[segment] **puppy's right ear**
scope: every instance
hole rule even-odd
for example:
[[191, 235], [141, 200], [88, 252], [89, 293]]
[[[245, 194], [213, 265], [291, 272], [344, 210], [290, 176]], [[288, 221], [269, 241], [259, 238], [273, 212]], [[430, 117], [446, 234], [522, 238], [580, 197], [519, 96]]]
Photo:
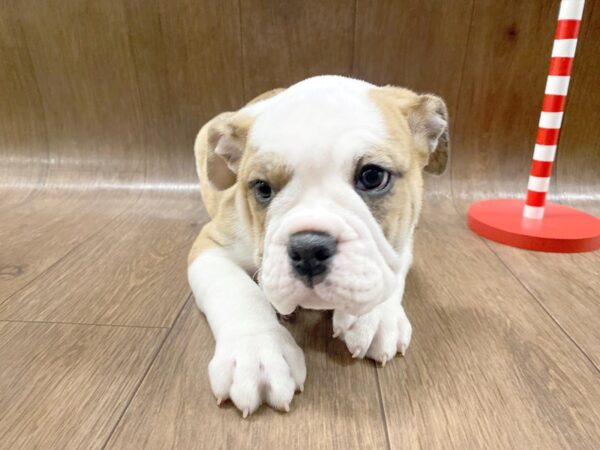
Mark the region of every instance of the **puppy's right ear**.
[[[226, 112], [217, 116], [209, 123], [207, 136], [208, 152], [206, 156], [206, 169], [208, 181], [216, 190], [224, 190], [235, 184], [239, 168], [251, 125], [257, 116], [263, 110], [269, 99], [285, 90], [278, 88], [264, 93], [253, 99], [243, 108], [236, 112]], [[201, 159], [196, 154], [197, 160]]]
[[218, 190], [223, 190], [232, 186], [236, 181], [243, 152], [245, 147], [249, 129], [252, 122], [253, 118], [247, 115], [235, 112], [227, 112], [221, 114], [213, 119], [208, 130], [207, 176], [209, 181], [214, 188]]

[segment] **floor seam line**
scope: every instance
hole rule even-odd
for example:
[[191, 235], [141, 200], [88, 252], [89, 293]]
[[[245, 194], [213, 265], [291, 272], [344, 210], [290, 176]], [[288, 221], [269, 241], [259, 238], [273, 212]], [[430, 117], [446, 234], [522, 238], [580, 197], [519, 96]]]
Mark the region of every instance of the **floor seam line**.
[[[526, 285], [497, 253], [490, 245], [488, 241], [484, 238], [482, 236], [476, 235], [479, 239], [505, 268], [509, 273], [523, 288], [533, 299], [538, 306], [552, 321], [573, 344], [590, 364], [595, 368], [598, 373], [600, 373], [600, 368], [591, 358], [588, 354], [570, 334], [566, 330], [554, 316], [545, 306], [535, 293]], [[455, 201], [453, 194], [451, 203], [459, 218], [464, 221], [464, 216], [460, 213]]]
[[102, 327], [125, 328], [157, 329], [171, 329], [167, 326], [154, 326], [134, 325], [116, 324], [98, 323], [78, 322], [56, 321], [30, 320], [6, 319], [0, 319], [0, 323], [17, 323], [32, 324], [63, 325], [68, 325], [93, 326]]
[[542, 310], [562, 332], [575, 346], [584, 357], [596, 370], [600, 375], [600, 368], [591, 358], [588, 354], [561, 324], [547, 308], [544, 304], [532, 290], [519, 278], [507, 264], [482, 237], [479, 237], [490, 251], [495, 256], [511, 275], [525, 290], [534, 300]]
[[116, 420], [114, 425], [101, 448], [103, 450], [105, 450], [122, 420], [136, 396], [141, 386], [153, 367], [166, 342], [173, 331], [174, 326], [181, 316], [187, 304], [192, 298], [191, 292], [182, 304], [182, 305], [176, 316], [172, 327], [168, 329], [163, 340], [159, 345], [147, 368], [134, 388], [121, 413]]
[[143, 192], [140, 192], [138, 196], [131, 206], [126, 208], [120, 213], [104, 227], [99, 228], [96, 232], [92, 234], [69, 250], [62, 256], [59, 259], [43, 270], [27, 283], [8, 296], [6, 299], [0, 302], [0, 307], [10, 301], [9, 300], [28, 287], [40, 278], [46, 273], [51, 270], [56, 266], [81, 247], [107, 229], [111, 222], [116, 224], [108, 231], [114, 231], [123, 221], [122, 217], [134, 207], [138, 203], [142, 196]]
[[[456, 96], [456, 105], [454, 106], [452, 122], [449, 123], [448, 128], [454, 130], [455, 127], [453, 119], [459, 117], [460, 100], [463, 87], [465, 70], [467, 58], [472, 31], [475, 12], [475, 0], [473, 0], [471, 6], [469, 26], [465, 43], [464, 52], [462, 56], [461, 70], [458, 88], [458, 92]], [[447, 163], [447, 167], [446, 169], [449, 173], [450, 194], [453, 205], [455, 201], [454, 176], [453, 163], [451, 143], [450, 142], [449, 154], [450, 158]]]
[[389, 431], [387, 421], [387, 416], [385, 406], [383, 400], [383, 395], [380, 381], [379, 376], [379, 372], [375, 366], [374, 369], [377, 388], [378, 398], [380, 406], [380, 413], [382, 418], [386, 440], [386, 446], [388, 450], [391, 450], [391, 440], [389, 435]]

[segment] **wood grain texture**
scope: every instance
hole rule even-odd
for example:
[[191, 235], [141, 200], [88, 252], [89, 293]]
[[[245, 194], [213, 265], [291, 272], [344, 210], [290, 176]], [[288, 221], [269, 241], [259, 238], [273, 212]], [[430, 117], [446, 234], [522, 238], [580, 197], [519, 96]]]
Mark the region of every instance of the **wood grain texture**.
[[53, 449], [76, 448], [101, 448], [141, 379], [165, 334], [165, 330], [155, 329], [107, 327], [58, 324], [44, 324], [0, 322], [0, 422], [0, 448], [38, 448]]
[[600, 90], [597, 83], [600, 78], [600, 59], [598, 42], [600, 38], [600, 1], [588, 1], [586, 7], [570, 87], [570, 91], [557, 156], [557, 178], [558, 188], [554, 194], [562, 201], [583, 208], [593, 214], [600, 215], [600, 128], [598, 124], [600, 120]]
[[131, 60], [123, 7], [121, 0], [112, 0], [91, 3], [75, 1], [58, 2], [26, 0], [18, 3], [18, 11], [43, 104], [49, 147], [49, 164], [70, 170], [93, 169], [114, 170], [143, 171], [142, 123], [135, 71]]
[[469, 24], [472, 11], [472, 1], [449, 2], [413, 0], [391, 0], [379, 1], [376, 8], [369, 0], [358, 0], [356, 20], [356, 41], [354, 51], [354, 75], [379, 85], [393, 84], [410, 88], [419, 92], [430, 92], [442, 96], [445, 100], [453, 118], [455, 114], [461, 78], [461, 73], [469, 31]]
[[558, 8], [558, 0], [547, 1], [539, 0], [524, 2], [516, 0], [508, 2], [484, 1], [475, 2], [468, 45], [466, 51], [460, 94], [454, 129], [452, 170], [455, 199], [462, 210], [466, 209], [466, 203], [475, 198], [484, 198], [520, 195], [524, 197], [545, 84]]
[[1, 164], [3, 173], [18, 162], [22, 165], [34, 163], [27, 174], [30, 181], [35, 170], [53, 170], [146, 173], [156, 181], [189, 184], [194, 178], [192, 154], [189, 150], [201, 124], [221, 111], [235, 109], [243, 104], [241, 42], [237, 1], [209, 2], [205, 1], [147, 2], [111, 0], [97, 4], [69, 1], [58, 4], [26, 0], [3, 7], [0, 25], [1, 48], [4, 63], [0, 71], [2, 107], [0, 116], [10, 132], [2, 134], [2, 150], [9, 152], [11, 165]]
[[[160, 141], [155, 155], [149, 162], [151, 171], [175, 183], [196, 181], [193, 163], [193, 142], [201, 125], [220, 112], [237, 109], [243, 105], [242, 56], [238, 0], [213, 1], [181, 0], [175, 1], [159, 0], [147, 6], [147, 2], [135, 1], [129, 6], [133, 53], [137, 54], [136, 63], [142, 96], [145, 100], [144, 109], [146, 116], [159, 115], [168, 112], [172, 115], [167, 123], [173, 123], [174, 131], [166, 144], [170, 151], [165, 153]], [[149, 13], [154, 14], [152, 29], [141, 29], [138, 21], [141, 16], [145, 21]], [[164, 123], [151, 120], [148, 124], [151, 130], [153, 121], [159, 130], [164, 129]], [[154, 35], [159, 29], [162, 36], [162, 42], [153, 42], [159, 38]], [[149, 131], [150, 140], [153, 134]]]
[[143, 384], [106, 448], [127, 448], [135, 441], [138, 448], [153, 449], [176, 448], [254, 448], [277, 449], [283, 446], [290, 449], [318, 448], [323, 449], [385, 448], [386, 439], [379, 402], [374, 368], [372, 363], [353, 361], [342, 343], [331, 338], [331, 319], [318, 312], [306, 312], [298, 315], [297, 322], [289, 327], [306, 354], [306, 360], [309, 373], [304, 393], [297, 395], [293, 400], [291, 413], [279, 413], [264, 407], [244, 421], [239, 412], [228, 401], [223, 407], [217, 407], [207, 379], [207, 365], [212, 356], [213, 342], [208, 326], [194, 303], [190, 301]]
[[243, 38], [243, 52], [245, 96], [247, 101], [264, 92], [276, 87], [285, 87], [310, 76], [326, 74], [350, 75], [352, 71], [355, 10], [355, 0], [332, 0], [324, 2], [317, 0], [248, 0], [241, 3], [241, 27]]
[[[75, 248], [103, 229], [110, 229], [121, 214], [139, 198], [140, 192], [117, 188], [124, 178], [116, 176], [100, 181], [90, 172], [87, 184], [81, 184], [82, 172], [50, 174], [39, 187], [33, 179], [28, 183], [33, 191], [24, 202], [11, 206], [6, 204], [1, 216], [8, 219], [0, 221], [0, 240], [2, 247], [0, 254], [0, 305], [16, 292], [27, 285], [59, 261]], [[126, 183], [135, 183], [133, 175], [129, 175]], [[10, 189], [7, 195], [11, 195], [14, 190]]]
[[[264, 0], [108, 0], [101, 2], [25, 0], [0, 5], [0, 448], [138, 448], [596, 448], [600, 438], [599, 255], [544, 255], [484, 243], [466, 230], [462, 214], [472, 199], [524, 194], [559, 0], [464, 1]], [[185, 275], [186, 252], [195, 234], [207, 218], [197, 191], [191, 142], [203, 122], [219, 112], [236, 109], [257, 93], [323, 73], [351, 74], [381, 84], [393, 83], [443, 95], [451, 110], [452, 170], [445, 177], [426, 179], [430, 202], [417, 233], [416, 260], [408, 281], [406, 305], [416, 333], [407, 358], [398, 358], [382, 369], [368, 362], [353, 362], [341, 342], [331, 339], [330, 318], [317, 313], [302, 314], [289, 327], [306, 352], [309, 374], [305, 392], [295, 398], [290, 415], [263, 408], [245, 422], [230, 404], [217, 408], [209, 388], [206, 369], [214, 348], [209, 328], [191, 300], [179, 314], [190, 294]], [[588, 0], [551, 193], [557, 199], [600, 214], [598, 103], [600, 1]], [[167, 332], [167, 341], [150, 367]]]
[[11, 4], [0, 8], [0, 83], [0, 214], [9, 207], [24, 201], [42, 180], [47, 170], [47, 159], [48, 146], [43, 107], [31, 59], [24, 35], [20, 19], [14, 12]]
[[[600, 252], [573, 254], [551, 254], [536, 252], [529, 252], [490, 242], [490, 246], [493, 250], [543, 306], [559, 325], [577, 344], [596, 366], [600, 369], [600, 328], [597, 321], [600, 316]], [[584, 206], [589, 204], [585, 201]]]
[[[199, 200], [199, 195], [187, 196], [181, 194], [169, 196], [145, 197], [139, 200], [132, 210], [78, 246], [35, 280], [0, 304], [0, 320], [22, 320], [147, 326], [170, 326], [189, 293], [186, 274], [186, 257], [193, 240], [199, 231], [198, 218], [191, 213], [201, 209], [194, 202]], [[26, 244], [16, 248], [27, 249]]]
[[[480, 239], [468, 230], [449, 202], [429, 204], [417, 233], [414, 265], [410, 272], [404, 301], [414, 328], [413, 342], [406, 358], [397, 360], [378, 371], [392, 449], [411, 448], [561, 448], [594, 449], [600, 440], [600, 393], [599, 372], [546, 312]], [[555, 285], [563, 292], [569, 288], [564, 283]], [[530, 266], [527, 271], [531, 276], [534, 271]]]

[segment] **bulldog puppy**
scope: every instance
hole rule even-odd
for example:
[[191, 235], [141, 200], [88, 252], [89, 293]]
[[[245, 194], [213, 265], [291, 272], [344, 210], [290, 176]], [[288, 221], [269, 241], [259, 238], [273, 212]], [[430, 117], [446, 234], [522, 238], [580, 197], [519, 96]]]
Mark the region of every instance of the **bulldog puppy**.
[[412, 328], [401, 304], [406, 276], [412, 261], [412, 237], [422, 204], [422, 169], [441, 174], [448, 158], [447, 108], [440, 98], [394, 87], [378, 87], [366, 82], [338, 76], [321, 76], [307, 79], [284, 90], [269, 91], [236, 112], [221, 113], [200, 130], [194, 147], [203, 201], [212, 220], [205, 225], [190, 251], [188, 275], [198, 306], [204, 312], [216, 341], [215, 354], [209, 365], [209, 379], [218, 404], [229, 397], [245, 417], [263, 403], [288, 412], [295, 392], [303, 390], [306, 374], [304, 355], [286, 328], [279, 323], [275, 311], [286, 316], [298, 307], [333, 311], [333, 335], [344, 340], [353, 358], [369, 357], [383, 364], [409, 347]]

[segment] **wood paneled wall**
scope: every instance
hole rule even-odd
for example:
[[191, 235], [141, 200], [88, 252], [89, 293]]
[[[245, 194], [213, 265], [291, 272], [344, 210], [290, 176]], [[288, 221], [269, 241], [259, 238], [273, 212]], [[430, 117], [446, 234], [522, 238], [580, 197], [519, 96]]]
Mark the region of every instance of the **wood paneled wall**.
[[[64, 173], [87, 173], [92, 179], [113, 176], [115, 172], [157, 183], [194, 183], [191, 146], [195, 134], [203, 122], [219, 112], [234, 109], [266, 89], [288, 85], [311, 75], [331, 73], [355, 76], [380, 84], [394, 84], [440, 94], [447, 100], [451, 113], [453, 148], [451, 181], [438, 184], [438, 190], [453, 191], [458, 202], [480, 196], [520, 193], [524, 191], [542, 97], [559, 0], [454, 0], [105, 0], [98, 2], [79, 0], [22, 0], [5, 2], [0, 6], [0, 175], [3, 186], [33, 184]], [[566, 200], [592, 200], [600, 189], [600, 45], [600, 0], [588, 0], [552, 190]]]

